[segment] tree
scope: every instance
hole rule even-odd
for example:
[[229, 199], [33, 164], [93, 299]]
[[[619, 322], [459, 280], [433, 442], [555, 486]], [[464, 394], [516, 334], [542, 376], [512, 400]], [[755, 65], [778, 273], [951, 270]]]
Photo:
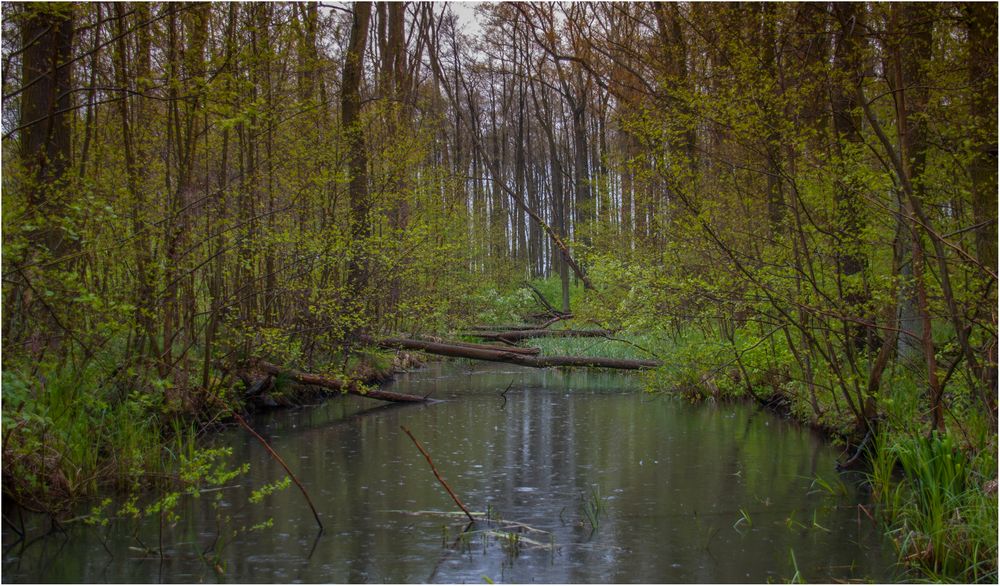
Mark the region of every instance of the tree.
[[[72, 56], [74, 37], [74, 5], [67, 3], [31, 3], [24, 6], [20, 18], [20, 34], [23, 51], [20, 94], [20, 123], [18, 127], [22, 173], [22, 190], [27, 194], [26, 201], [30, 228], [28, 233], [29, 251], [27, 257], [14, 262], [18, 265], [46, 265], [53, 262], [59, 271], [65, 269], [65, 257], [72, 248], [72, 229], [66, 230], [66, 223], [62, 219], [71, 195], [68, 172], [72, 159]], [[66, 327], [57, 316], [56, 310], [43, 298], [39, 298], [39, 290], [47, 290], [55, 284], [38, 282], [49, 280], [54, 274], [39, 274], [38, 269], [19, 270], [19, 282], [13, 294], [20, 298], [18, 305], [28, 311], [36, 304], [44, 309], [39, 322], [48, 325], [43, 335], [66, 334]], [[32, 329], [27, 322], [20, 322], [28, 328], [20, 331], [26, 333]]]
[[353, 6], [353, 17], [342, 74], [341, 95], [341, 125], [346, 135], [346, 144], [350, 177], [349, 189], [351, 249], [347, 280], [350, 291], [357, 296], [362, 328], [370, 310], [364, 300], [367, 293], [369, 263], [367, 259], [366, 241], [370, 235], [370, 207], [367, 170], [368, 162], [361, 117], [361, 87], [364, 57], [371, 11], [371, 4], [367, 2], [356, 2]]

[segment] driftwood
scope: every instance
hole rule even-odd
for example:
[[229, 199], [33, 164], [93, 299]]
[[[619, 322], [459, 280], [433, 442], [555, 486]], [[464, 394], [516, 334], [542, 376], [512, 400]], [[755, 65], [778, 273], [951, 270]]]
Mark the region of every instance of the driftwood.
[[590, 367], [631, 370], [661, 367], [661, 362], [654, 360], [642, 360], [614, 359], [597, 357], [559, 356], [531, 356], [512, 352], [508, 349], [480, 349], [450, 344], [400, 338], [386, 338], [379, 340], [368, 340], [369, 342], [386, 349], [404, 349], [417, 350], [433, 354], [445, 356], [497, 362], [502, 362], [537, 368], [560, 366]]
[[469, 332], [468, 335], [482, 339], [502, 341], [511, 343], [526, 339], [546, 337], [604, 337], [612, 335], [611, 331], [602, 329], [586, 330], [558, 330], [532, 329], [529, 330], [495, 331], [489, 332], [483, 331]]
[[285, 369], [265, 361], [258, 361], [257, 366], [266, 373], [272, 375], [284, 374], [299, 384], [312, 385], [374, 399], [393, 402], [407, 402], [414, 403], [427, 402], [428, 398], [417, 396], [374, 389], [364, 390], [358, 381], [346, 381], [324, 376]]

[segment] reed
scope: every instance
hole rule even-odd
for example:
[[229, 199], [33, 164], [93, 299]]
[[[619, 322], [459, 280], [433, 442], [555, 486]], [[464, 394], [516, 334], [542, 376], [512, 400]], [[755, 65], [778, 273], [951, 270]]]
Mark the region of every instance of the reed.
[[582, 503], [581, 510], [586, 521], [590, 524], [592, 532], [597, 531], [600, 525], [600, 518], [604, 511], [604, 499], [601, 494], [599, 485], [593, 485], [588, 496], [581, 495]]
[[[980, 461], [978, 470], [972, 458], [958, 446], [951, 435], [934, 433], [930, 437], [916, 435], [898, 438], [894, 441], [881, 436], [869, 477], [883, 520], [887, 525], [910, 577], [936, 581], [997, 582], [997, 494], [987, 494], [978, 481], [991, 471]], [[903, 474], [897, 477], [892, 474], [897, 467]], [[991, 469], [995, 478], [995, 463]]]

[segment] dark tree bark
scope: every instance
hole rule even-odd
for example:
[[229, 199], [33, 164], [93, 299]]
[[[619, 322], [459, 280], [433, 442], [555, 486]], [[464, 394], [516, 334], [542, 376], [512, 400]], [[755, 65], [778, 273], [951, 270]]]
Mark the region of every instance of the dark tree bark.
[[484, 350], [489, 350], [503, 352], [511, 352], [526, 355], [536, 355], [540, 354], [540, 348], [534, 347], [529, 347], [523, 348], [521, 347], [473, 343], [449, 340], [445, 340], [431, 336], [422, 336], [418, 341], [423, 341], [432, 342], [460, 347]]
[[527, 339], [546, 337], [606, 337], [612, 334], [607, 330], [558, 330], [536, 329], [534, 330], [516, 330], [493, 332], [478, 331], [468, 333], [470, 335], [484, 339], [490, 339], [511, 342], [511, 343]]
[[354, 297], [361, 300], [361, 326], [358, 331], [364, 327], [370, 312], [366, 303], [369, 265], [364, 248], [370, 234], [370, 212], [371, 204], [368, 193], [367, 156], [363, 130], [360, 123], [361, 105], [360, 91], [363, 72], [363, 63], [372, 5], [368, 2], [354, 2], [350, 36], [342, 74], [341, 99], [341, 124], [346, 137], [350, 178], [349, 182], [351, 251], [348, 267], [347, 284]]
[[74, 6], [70, 3], [33, 3], [26, 6], [26, 13], [21, 28], [22, 43], [31, 43], [24, 48], [21, 78], [25, 88], [21, 95], [20, 113], [22, 130], [20, 144], [29, 204], [41, 218], [34, 239], [38, 244], [44, 246], [53, 257], [58, 258], [66, 251], [69, 243], [55, 221], [65, 204], [66, 194], [60, 193], [71, 161], [71, 145], [72, 67], [68, 62], [72, 55], [74, 32]]
[[932, 52], [933, 7], [904, 4], [891, 6], [890, 25], [895, 35], [892, 48], [893, 82], [899, 143], [899, 156], [905, 200], [903, 208], [911, 238], [913, 298], [920, 326], [920, 346], [925, 362], [933, 429], [943, 430], [944, 416], [942, 400], [943, 386], [939, 378], [936, 352], [932, 334], [932, 321], [924, 275], [927, 265], [924, 238], [929, 226], [923, 225], [917, 217], [923, 196], [922, 177], [927, 163], [927, 121], [923, 114], [927, 107], [929, 95], [922, 66], [929, 62]]
[[[136, 312], [136, 351], [141, 354], [145, 353], [144, 343], [148, 338], [151, 356], [155, 357], [159, 355], [159, 348], [154, 334], [155, 328], [153, 317], [155, 313], [155, 305], [148, 238], [140, 237], [145, 229], [142, 217], [145, 212], [146, 202], [145, 193], [141, 186], [141, 178], [142, 168], [137, 163], [134, 134], [131, 122], [133, 116], [131, 102], [127, 95], [122, 95], [117, 105], [121, 123], [121, 135], [125, 161], [126, 184], [132, 201], [131, 209], [132, 217], [133, 242], [136, 264], [136, 278], [137, 284], [135, 300]], [[120, 88], [127, 88], [129, 84], [128, 53], [125, 41], [125, 8], [123, 3], [115, 3], [116, 26], [115, 31], [118, 38], [115, 44], [114, 63], [115, 79]], [[140, 117], [140, 123], [145, 121]]]
[[[857, 112], [856, 89], [861, 84], [860, 45], [863, 26], [857, 4], [844, 2], [834, 5], [840, 22], [844, 23], [835, 36], [834, 67], [844, 76], [831, 87], [831, 102], [836, 151], [840, 160], [839, 175], [835, 190], [841, 241], [837, 257], [841, 279], [842, 296], [847, 305], [846, 313], [862, 319], [856, 312], [867, 302], [868, 294], [857, 284], [851, 282], [853, 277], [864, 271], [866, 264], [861, 238], [863, 201], [861, 191], [850, 178], [853, 166], [857, 164], [850, 157], [850, 153], [862, 145], [861, 122]], [[854, 346], [860, 349], [865, 339], [865, 329], [857, 324], [853, 325], [844, 320], [845, 335], [854, 341]]]
[[[997, 212], [998, 200], [997, 157], [998, 149], [996, 132], [997, 124], [997, 10], [993, 3], [966, 3], [969, 42], [969, 81], [972, 91], [970, 110], [974, 127], [981, 130], [972, 137], [976, 151], [969, 167], [973, 185], [972, 205], [977, 258], [983, 267], [993, 270], [997, 269]], [[995, 336], [983, 356], [982, 374], [983, 390], [982, 395], [985, 406], [992, 415], [990, 419], [995, 430], [996, 423], [997, 369], [997, 345]], [[987, 277], [987, 288], [992, 288], [995, 302], [996, 281]]]
[[986, 267], [994, 270], [997, 266], [997, 139], [995, 130], [997, 126], [997, 7], [991, 3], [970, 2], [966, 4], [969, 54], [968, 61], [969, 84], [972, 89], [969, 106], [974, 128], [983, 130], [972, 136], [976, 152], [970, 166], [973, 188], [972, 208], [975, 225], [975, 242], [978, 261]]

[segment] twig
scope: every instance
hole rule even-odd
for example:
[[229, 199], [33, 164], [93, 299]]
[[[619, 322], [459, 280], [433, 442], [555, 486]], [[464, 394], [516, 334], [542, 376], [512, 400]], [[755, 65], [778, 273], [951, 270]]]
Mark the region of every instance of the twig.
[[512, 379], [512, 380], [508, 385], [506, 389], [501, 393], [500, 394], [504, 401], [501, 407], [502, 411], [505, 407], [507, 400], [506, 394], [510, 389], [514, 383], [514, 379]]
[[432, 471], [439, 482], [445, 489], [459, 508], [464, 512], [471, 522], [475, 523], [475, 519], [467, 508], [460, 500], [443, 478], [441, 476], [435, 466], [430, 456], [419, 442], [413, 435], [407, 427], [401, 425], [400, 427], [410, 438], [421, 453], [425, 458], [430, 466]]
[[240, 415], [234, 411], [233, 415], [239, 424], [249, 432], [261, 443], [273, 458], [283, 467], [286, 472], [299, 488], [310, 507], [321, 532], [324, 530], [320, 517], [305, 488], [299, 480], [284, 461], [262, 436], [252, 429]]

